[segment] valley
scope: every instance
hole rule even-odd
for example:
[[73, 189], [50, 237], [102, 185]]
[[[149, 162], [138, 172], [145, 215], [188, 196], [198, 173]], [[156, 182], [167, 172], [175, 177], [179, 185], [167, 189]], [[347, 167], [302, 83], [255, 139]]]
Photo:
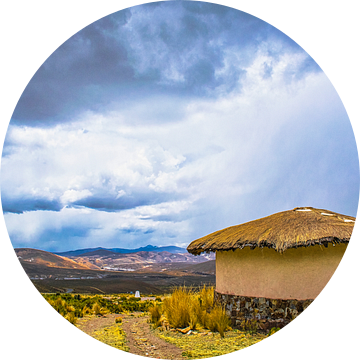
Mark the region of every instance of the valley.
[[84, 252], [77, 251], [75, 256], [61, 256], [57, 254], [37, 249], [20, 248], [15, 250], [18, 258], [26, 273], [37, 289], [44, 293], [63, 292], [86, 293], [133, 293], [138, 290], [143, 293], [154, 294], [159, 294], [169, 291], [174, 287], [184, 285], [192, 287], [215, 284], [215, 264], [214, 255], [196, 256], [186, 253], [163, 251], [142, 251], [126, 253], [115, 252], [107, 249], [97, 249]]

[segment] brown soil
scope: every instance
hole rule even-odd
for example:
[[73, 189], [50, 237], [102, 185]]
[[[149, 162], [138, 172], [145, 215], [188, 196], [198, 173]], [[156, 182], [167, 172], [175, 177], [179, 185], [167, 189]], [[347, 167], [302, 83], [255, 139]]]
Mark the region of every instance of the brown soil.
[[148, 321], [149, 317], [147, 316], [138, 316], [143, 313], [135, 313], [132, 315], [128, 315], [108, 314], [105, 316], [79, 319], [77, 323], [78, 328], [91, 336], [93, 332], [111, 326], [115, 324], [115, 318], [120, 316], [123, 318], [122, 327], [126, 335], [127, 345], [129, 348], [129, 352], [137, 355], [154, 358], [163, 359], [171, 359], [175, 360], [184, 359], [182, 355], [183, 350], [174, 345], [169, 343], [155, 335]]
[[87, 334], [91, 336], [93, 333], [95, 331], [111, 326], [115, 324], [115, 318], [120, 316], [117, 314], [108, 314], [104, 316], [90, 317], [85, 317], [77, 320], [76, 326], [81, 330]]

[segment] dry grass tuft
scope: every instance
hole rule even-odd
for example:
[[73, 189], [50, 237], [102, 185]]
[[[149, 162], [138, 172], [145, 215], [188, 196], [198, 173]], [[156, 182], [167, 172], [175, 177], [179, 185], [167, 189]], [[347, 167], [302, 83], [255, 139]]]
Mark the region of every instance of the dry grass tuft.
[[226, 314], [225, 309], [218, 304], [216, 304], [208, 315], [206, 319], [206, 327], [210, 330], [214, 332], [219, 332], [221, 337], [223, 338], [226, 331], [231, 329], [230, 327], [231, 323], [230, 320]]
[[87, 306], [85, 305], [82, 310], [82, 314], [83, 316], [87, 315], [92, 314], [92, 310]]
[[202, 329], [206, 328], [219, 333], [223, 338], [225, 331], [229, 329], [230, 321], [226, 314], [224, 309], [218, 304], [214, 304], [214, 287], [204, 287], [197, 292], [195, 292], [185, 287], [180, 287], [176, 288], [171, 295], [164, 300], [162, 309], [154, 305], [150, 310], [151, 322], [153, 322], [155, 328], [160, 326], [161, 315], [164, 314], [169, 325], [173, 328], [182, 329], [186, 332], [190, 330]]
[[189, 326], [190, 320], [190, 316], [192, 299], [192, 295], [190, 290], [185, 287], [180, 287], [175, 289], [171, 296], [167, 298], [165, 298], [163, 302], [164, 312], [169, 323], [172, 327], [179, 328], [184, 328]]
[[94, 303], [93, 307], [92, 308], [93, 314], [96, 315], [102, 315], [100, 305], [98, 303]]
[[156, 328], [161, 325], [162, 310], [162, 306], [159, 304], [155, 302], [149, 307], [150, 319], [150, 321], [154, 324], [154, 328]]
[[77, 318], [75, 316], [74, 312], [68, 312], [70, 313], [66, 314], [65, 319], [67, 319], [71, 324], [75, 325], [77, 320]]

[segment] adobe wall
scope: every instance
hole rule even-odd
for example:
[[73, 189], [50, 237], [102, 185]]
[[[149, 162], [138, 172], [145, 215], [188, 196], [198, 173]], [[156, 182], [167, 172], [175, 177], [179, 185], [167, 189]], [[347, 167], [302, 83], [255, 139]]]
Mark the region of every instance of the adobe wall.
[[215, 291], [214, 301], [220, 302], [222, 306], [224, 306], [227, 314], [230, 318], [232, 323], [232, 327], [238, 329], [248, 331], [252, 330], [255, 331], [267, 332], [273, 328], [282, 328], [295, 318], [309, 306], [313, 300], [289, 300], [249, 297], [233, 295], [221, 294]]
[[252, 251], [248, 246], [241, 250], [216, 252], [216, 292], [225, 295], [235, 295], [256, 298], [291, 300], [304, 300], [315, 299], [330, 279], [337, 267], [346, 249], [347, 244], [338, 244], [333, 247], [330, 243], [327, 248], [319, 245], [286, 250], [282, 255], [273, 249], [265, 248], [256, 248]]

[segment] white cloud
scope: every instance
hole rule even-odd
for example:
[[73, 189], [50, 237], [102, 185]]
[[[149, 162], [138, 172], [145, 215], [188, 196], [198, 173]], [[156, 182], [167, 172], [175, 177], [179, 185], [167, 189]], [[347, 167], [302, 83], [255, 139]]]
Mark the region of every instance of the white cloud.
[[[163, 244], [164, 239], [171, 239], [172, 243], [182, 243], [189, 240], [190, 229], [185, 221], [174, 222], [156, 220], [156, 217], [169, 216], [188, 209], [190, 204], [185, 201], [150, 206], [110, 213], [89, 209], [64, 207], [60, 212], [46, 211], [36, 211], [19, 214], [7, 213], [5, 217], [8, 231], [16, 246], [39, 247], [64, 250], [72, 248], [76, 243], [76, 247], [106, 246], [111, 247], [136, 247], [149, 243], [157, 245]], [[139, 237], [145, 238], [148, 243], [139, 242]]]
[[65, 204], [74, 202], [81, 199], [92, 195], [92, 194], [88, 189], [77, 191], [79, 190], [70, 189], [72, 190], [66, 190], [62, 196], [60, 198], [61, 202]]
[[127, 194], [126, 193], [124, 190], [119, 190], [117, 195], [116, 198], [117, 199]]
[[[290, 65], [299, 67], [305, 56], [285, 54], [273, 67], [273, 75], [266, 79], [262, 79], [262, 63], [272, 61], [260, 52], [246, 70], [247, 74], [242, 91], [214, 100], [194, 100], [189, 102], [181, 122], [132, 126], [122, 121], [124, 115], [120, 112], [101, 115], [87, 113], [77, 122], [45, 129], [10, 126], [8, 138], [14, 146], [12, 153], [4, 159], [2, 166], [9, 175], [2, 178], [2, 186], [11, 189], [12, 194], [21, 193], [41, 196], [50, 199], [58, 198], [63, 203], [72, 202], [98, 193], [111, 195], [117, 200], [133, 189], [154, 190], [160, 192], [191, 194], [196, 193], [201, 196], [214, 198], [215, 189], [222, 187], [223, 191], [240, 194], [255, 190], [266, 182], [267, 174], [282, 144], [274, 144], [273, 140], [279, 133], [284, 125], [301, 120], [304, 126], [314, 122], [314, 115], [322, 122], [313, 126], [320, 128], [328, 122], [315, 114], [309, 118], [309, 113], [315, 109], [321, 112], [328, 112], [328, 108], [341, 106], [341, 99], [334, 99], [332, 85], [324, 73], [312, 74], [300, 80], [287, 83], [283, 75], [284, 69]], [[136, 106], [126, 111], [137, 115]], [[259, 169], [263, 170], [263, 176], [259, 177]], [[328, 99], [335, 101], [328, 105]]]
[[[312, 73], [300, 79], [289, 75], [288, 68], [301, 68], [304, 56], [286, 54], [275, 63], [269, 56], [259, 53], [257, 58], [249, 65], [241, 86], [225, 97], [189, 101], [179, 121], [143, 122], [130, 123], [129, 114], [136, 118], [146, 119], [146, 109], [134, 105], [123, 110], [100, 115], [87, 112], [74, 122], [43, 129], [11, 126], [8, 138], [12, 146], [2, 165], [2, 180], [3, 192], [14, 197], [35, 196], [52, 200], [57, 199], [64, 205], [93, 197], [110, 199], [110, 203], [118, 201], [132, 201], [127, 210], [116, 212], [64, 208], [59, 212], [35, 211], [19, 215], [7, 214], [6, 219], [11, 236], [31, 243], [48, 231], [77, 227], [84, 229], [84, 233], [73, 236], [79, 244], [113, 246], [120, 241], [129, 244], [137, 238], [147, 243], [186, 242], [220, 228], [251, 219], [253, 213], [281, 210], [288, 206], [311, 205], [301, 203], [309, 199], [325, 204], [335, 192], [334, 184], [324, 185], [322, 180], [328, 176], [337, 177], [343, 188], [346, 176], [337, 172], [333, 165], [334, 151], [323, 152], [322, 147], [328, 140], [323, 136], [328, 129], [349, 128], [350, 124], [338, 96], [323, 73]], [[314, 158], [303, 157], [304, 148], [318, 152]], [[272, 66], [271, 75], [264, 78], [264, 63]], [[308, 184], [303, 171], [310, 172], [316, 181]], [[338, 142], [350, 141], [348, 132]], [[356, 150], [347, 154], [353, 160]], [[160, 200], [153, 201], [158, 194], [163, 194]], [[142, 200], [147, 197], [151, 199], [147, 203]]]

